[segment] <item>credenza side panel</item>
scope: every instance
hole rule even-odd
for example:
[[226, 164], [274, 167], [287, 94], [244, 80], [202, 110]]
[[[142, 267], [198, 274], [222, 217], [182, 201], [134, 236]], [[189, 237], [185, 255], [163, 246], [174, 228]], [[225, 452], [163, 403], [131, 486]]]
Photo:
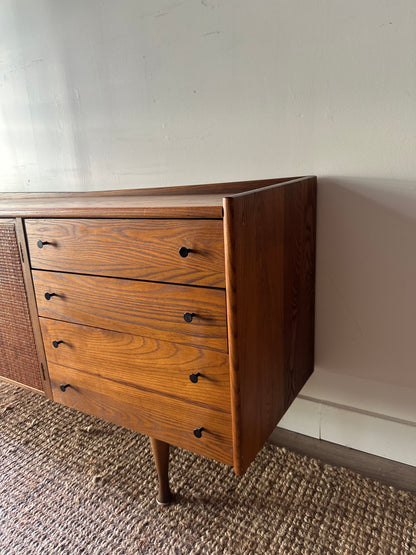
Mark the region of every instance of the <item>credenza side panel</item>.
[[316, 236], [316, 214], [317, 192], [316, 177], [299, 181], [296, 185], [284, 188], [285, 200], [284, 226], [285, 232], [284, 285], [284, 333], [285, 355], [285, 411], [288, 408], [312, 373], [314, 362], [315, 298]]
[[25, 283], [25, 267], [24, 245], [20, 240], [21, 221], [12, 219], [0, 219], [0, 362], [0, 376], [7, 380], [41, 392], [45, 391], [41, 362], [38, 357], [32, 321], [36, 316], [31, 315], [29, 305], [29, 298]]
[[315, 243], [316, 178], [304, 178], [254, 192], [225, 197], [224, 205], [225, 256], [233, 434], [234, 466], [237, 474], [244, 473], [313, 370], [314, 350]]

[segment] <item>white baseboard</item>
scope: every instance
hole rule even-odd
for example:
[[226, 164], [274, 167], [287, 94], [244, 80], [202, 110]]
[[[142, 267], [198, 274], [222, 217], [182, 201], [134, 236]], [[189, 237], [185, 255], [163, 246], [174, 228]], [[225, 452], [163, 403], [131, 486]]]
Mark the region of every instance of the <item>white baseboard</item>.
[[279, 427], [305, 435], [324, 440], [416, 467], [416, 389], [404, 388], [343, 375], [338, 375], [318, 369], [312, 376], [288, 411], [279, 423]]

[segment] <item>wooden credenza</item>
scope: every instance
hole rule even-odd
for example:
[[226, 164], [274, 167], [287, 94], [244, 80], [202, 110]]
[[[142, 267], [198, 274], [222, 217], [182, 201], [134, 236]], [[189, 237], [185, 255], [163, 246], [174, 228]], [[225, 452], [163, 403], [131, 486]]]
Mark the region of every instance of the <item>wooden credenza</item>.
[[0, 194], [0, 333], [1, 377], [37, 391], [58, 402], [150, 436], [159, 478], [158, 502], [169, 503], [168, 463], [169, 443], [234, 466], [236, 474], [244, 473], [313, 370], [316, 197], [316, 177], [305, 177], [183, 187], [74, 194]]

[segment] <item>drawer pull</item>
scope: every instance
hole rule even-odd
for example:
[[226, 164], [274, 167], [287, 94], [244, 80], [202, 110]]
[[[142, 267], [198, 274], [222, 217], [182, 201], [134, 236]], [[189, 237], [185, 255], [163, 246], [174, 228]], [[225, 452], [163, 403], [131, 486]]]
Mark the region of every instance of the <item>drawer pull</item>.
[[195, 430], [194, 428], [193, 433], [196, 438], [200, 438], [202, 437], [202, 433], [205, 429], [202, 427], [196, 429]]
[[191, 313], [187, 312], [184, 314], [184, 318], [185, 322], [190, 323], [191, 323], [193, 319], [196, 315], [195, 313]]
[[179, 253], [182, 258], [186, 258], [191, 251], [192, 253], [192, 250], [188, 248], [184, 247], [182, 247], [179, 249]]
[[59, 341], [54, 340], [52, 343], [52, 344], [54, 348], [58, 348], [59, 344], [63, 343], [63, 340], [59, 340]]
[[65, 392], [68, 387], [71, 387], [70, 384], [62, 384], [59, 386], [61, 391], [64, 392]]
[[37, 243], [38, 248], [42, 249], [44, 245], [47, 245], [52, 244], [50, 242], [46, 241], [38, 240]]
[[44, 296], [45, 296], [45, 299], [49, 301], [53, 296], [58, 296], [54, 293], [52, 293], [46, 292]]
[[190, 375], [189, 378], [192, 383], [197, 383], [198, 381], [198, 377], [202, 375], [198, 372]]

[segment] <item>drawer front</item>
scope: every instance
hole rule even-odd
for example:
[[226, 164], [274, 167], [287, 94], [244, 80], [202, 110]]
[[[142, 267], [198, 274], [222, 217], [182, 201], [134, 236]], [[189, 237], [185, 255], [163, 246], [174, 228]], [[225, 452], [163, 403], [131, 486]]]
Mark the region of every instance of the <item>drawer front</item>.
[[[40, 318], [42, 332], [48, 364], [52, 363], [78, 369], [93, 377], [96, 389], [101, 388], [101, 381], [105, 380], [163, 393], [167, 395], [230, 411], [230, 395], [228, 355], [219, 351], [138, 336], [42, 318]], [[197, 382], [191, 381], [191, 375], [193, 380], [198, 373]], [[54, 341], [59, 342], [56, 348], [52, 345]]]
[[[221, 290], [112, 278], [42, 271], [32, 271], [35, 288], [39, 315], [44, 317], [159, 339], [208, 347], [227, 352], [227, 342], [225, 292]], [[186, 322], [185, 315], [192, 321]]]
[[[231, 432], [231, 414], [196, 405], [172, 397], [161, 395], [102, 377], [97, 380], [97, 376], [89, 373], [55, 364], [49, 364], [49, 369], [54, 400], [68, 406], [99, 417], [169, 443], [215, 459], [226, 464], [233, 464]], [[203, 428], [200, 438], [195, 437], [193, 430]], [[72, 384], [62, 392], [59, 385]]]
[[[25, 222], [32, 268], [87, 274], [129, 278], [183, 284], [202, 285], [212, 287], [225, 288], [224, 265], [224, 245], [222, 220], [192, 220], [64, 219], [29, 219]], [[179, 251], [184, 248], [191, 250], [184, 258]]]

